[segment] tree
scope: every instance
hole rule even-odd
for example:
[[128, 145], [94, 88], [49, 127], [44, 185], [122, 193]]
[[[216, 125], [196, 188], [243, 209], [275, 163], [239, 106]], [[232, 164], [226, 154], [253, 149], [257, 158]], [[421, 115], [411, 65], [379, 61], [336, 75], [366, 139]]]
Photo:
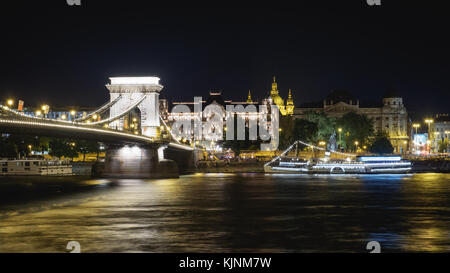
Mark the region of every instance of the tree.
[[320, 113], [312, 111], [307, 111], [305, 114], [305, 119], [312, 122], [316, 123], [318, 127], [317, 135], [318, 136], [314, 139], [316, 143], [319, 140], [328, 140], [335, 131], [336, 125], [336, 121], [333, 119], [329, 117], [324, 113]]
[[18, 153], [17, 149], [15, 145], [11, 140], [9, 137], [8, 137], [5, 136], [0, 138], [0, 157], [7, 158], [13, 158], [17, 157]]
[[67, 139], [56, 138], [52, 138], [49, 142], [50, 155], [60, 158], [62, 157], [73, 158], [79, 155], [78, 154], [76, 150], [76, 145], [74, 142]]
[[343, 137], [344, 145], [346, 149], [355, 149], [356, 151], [356, 146], [355, 142], [357, 141], [359, 146], [369, 143], [371, 137], [373, 137], [374, 131], [373, 125], [373, 121], [365, 115], [361, 115], [354, 112], [349, 112], [337, 120], [337, 126], [343, 129], [343, 133], [342, 131]]
[[316, 140], [318, 129], [318, 124], [304, 119], [296, 119], [294, 124], [293, 135], [293, 139], [296, 140], [300, 140], [314, 143]]
[[439, 141], [438, 152], [441, 153], [448, 152], [448, 139], [443, 139], [445, 140], [441, 140]]
[[279, 140], [279, 147], [280, 149], [284, 149], [291, 145], [296, 139], [294, 139], [294, 131], [295, 121], [292, 116], [281, 116], [280, 119], [280, 123], [279, 127], [281, 130], [280, 129]]
[[395, 150], [386, 134], [382, 133], [380, 133], [375, 136], [375, 140], [373, 142], [370, 147], [370, 151], [373, 153], [380, 154], [391, 154]]
[[89, 153], [97, 153], [97, 159], [100, 150], [100, 146], [98, 142], [97, 141], [81, 140], [77, 140], [79, 141], [75, 141], [75, 145], [76, 149], [75, 150], [80, 153], [83, 154], [83, 163], [85, 160], [86, 154]]

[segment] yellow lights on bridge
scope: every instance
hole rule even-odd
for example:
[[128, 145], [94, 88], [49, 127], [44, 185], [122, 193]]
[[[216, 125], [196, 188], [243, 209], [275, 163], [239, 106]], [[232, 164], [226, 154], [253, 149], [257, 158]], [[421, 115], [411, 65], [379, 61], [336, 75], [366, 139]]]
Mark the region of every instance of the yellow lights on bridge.
[[7, 105], [10, 107], [12, 107], [14, 105], [14, 101], [12, 99], [8, 99], [7, 101]]
[[35, 113], [37, 117], [38, 115], [38, 117], [41, 116], [42, 112], [39, 110], [38, 109]]
[[64, 114], [62, 114], [61, 117], [61, 119], [66, 120], [67, 118], [68, 117]]
[[94, 114], [93, 117], [94, 120], [97, 120], [98, 118], [97, 114]]
[[72, 116], [75, 116], [76, 112], [75, 110], [71, 110], [70, 113]]

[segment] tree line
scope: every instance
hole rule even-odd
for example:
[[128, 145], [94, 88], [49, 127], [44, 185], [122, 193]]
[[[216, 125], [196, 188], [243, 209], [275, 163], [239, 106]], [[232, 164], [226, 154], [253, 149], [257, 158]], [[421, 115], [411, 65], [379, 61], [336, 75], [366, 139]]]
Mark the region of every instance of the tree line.
[[14, 134], [8, 135], [3, 134], [0, 139], [0, 157], [7, 158], [21, 158], [30, 156], [33, 151], [45, 154], [47, 151], [49, 155], [59, 158], [73, 158], [83, 155], [83, 161], [85, 161], [86, 154], [91, 153], [96, 153], [98, 158], [100, 151], [100, 143], [96, 141], [80, 140], [64, 138], [31, 136]]
[[350, 112], [345, 114], [339, 118], [332, 118], [323, 113], [310, 111], [305, 113], [304, 118], [300, 119], [295, 119], [291, 116], [280, 116], [280, 149], [284, 149], [291, 145], [295, 140], [302, 140], [316, 145], [321, 141], [327, 143], [332, 135], [335, 134], [337, 149], [342, 151], [353, 152], [360, 148], [365, 147], [367, 151], [374, 153], [383, 154], [393, 153], [394, 148], [390, 142], [387, 134], [382, 132], [375, 133], [372, 119], [368, 118], [367, 115]]

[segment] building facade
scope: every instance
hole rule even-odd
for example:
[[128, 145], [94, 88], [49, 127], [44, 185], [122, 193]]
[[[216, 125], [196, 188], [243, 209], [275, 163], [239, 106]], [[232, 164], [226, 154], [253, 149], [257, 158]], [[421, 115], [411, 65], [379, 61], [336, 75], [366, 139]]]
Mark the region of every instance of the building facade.
[[351, 94], [344, 90], [333, 90], [323, 101], [322, 105], [316, 104], [305, 104], [300, 107], [294, 109], [294, 118], [304, 118], [308, 111], [323, 113], [332, 118], [341, 118], [345, 113], [353, 112], [366, 115], [373, 120], [374, 131], [387, 133], [394, 148], [394, 152], [399, 153], [407, 152], [409, 148], [410, 137], [409, 136], [410, 128], [408, 116], [406, 108], [403, 103], [403, 99], [396, 93], [392, 91], [387, 92], [384, 96], [381, 104], [360, 104], [359, 100], [354, 98]]
[[[435, 116], [434, 121], [430, 127], [429, 138], [431, 142], [431, 148], [432, 152], [448, 152], [449, 150], [448, 144], [450, 135], [450, 119], [449, 114], [439, 114]], [[444, 149], [440, 149], [441, 145]]]

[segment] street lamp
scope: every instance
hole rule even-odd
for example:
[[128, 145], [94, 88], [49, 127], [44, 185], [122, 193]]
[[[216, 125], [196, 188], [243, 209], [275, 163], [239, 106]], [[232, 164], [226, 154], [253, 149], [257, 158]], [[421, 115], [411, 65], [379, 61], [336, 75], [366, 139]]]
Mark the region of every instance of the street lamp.
[[415, 127], [415, 133], [417, 136], [417, 129], [420, 128], [420, 124], [416, 123], [415, 123], [411, 126], [413, 126], [414, 129]]
[[356, 150], [357, 152], [358, 148], [359, 143], [360, 142], [356, 141], [354, 143], [356, 147]]
[[10, 107], [12, 107], [14, 103], [15, 102], [11, 99], [8, 99], [7, 101], [7, 105]]
[[338, 128], [339, 136], [339, 145], [342, 146], [342, 137], [341, 139], [342, 132], [342, 128]]
[[41, 111], [39, 110], [38, 109], [35, 113], [37, 117], [41, 116]]
[[427, 123], [428, 127], [428, 134], [430, 131], [430, 124], [434, 122], [433, 119], [425, 119], [425, 123]]

